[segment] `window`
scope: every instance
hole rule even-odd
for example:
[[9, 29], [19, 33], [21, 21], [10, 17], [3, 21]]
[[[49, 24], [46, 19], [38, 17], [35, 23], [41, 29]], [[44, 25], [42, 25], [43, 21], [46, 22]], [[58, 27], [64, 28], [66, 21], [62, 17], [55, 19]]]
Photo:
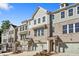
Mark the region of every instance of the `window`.
[[75, 23], [75, 32], [79, 32], [79, 23]]
[[24, 30], [24, 26], [22, 26], [22, 30]]
[[73, 33], [73, 24], [69, 24], [69, 33]]
[[10, 38], [9, 37], [8, 42], [13, 42], [13, 39], [15, 38]]
[[41, 28], [34, 30], [34, 36], [40, 36], [44, 35], [44, 28]]
[[61, 12], [61, 18], [65, 18], [65, 12]]
[[41, 31], [41, 35], [44, 35], [44, 29], [42, 27]]
[[54, 15], [52, 15], [52, 19], [54, 19]]
[[37, 30], [34, 30], [34, 36], [37, 36]]
[[63, 25], [63, 34], [66, 34], [67, 32], [67, 25]]
[[13, 34], [15, 32], [13, 31], [9, 31], [9, 34]]
[[30, 32], [29, 30], [29, 34], [30, 36]]
[[3, 33], [3, 36], [6, 36], [6, 33]]
[[77, 7], [77, 14], [79, 14], [79, 7]]
[[45, 22], [45, 15], [43, 18], [43, 22]]
[[21, 35], [21, 40], [25, 40], [26, 38], [26, 34], [22, 34], [24, 35]]
[[72, 16], [73, 14], [73, 9], [69, 9], [69, 16]]
[[23, 25], [20, 27], [20, 31], [23, 31], [24, 30], [24, 26]]
[[25, 26], [25, 30], [27, 30], [27, 26]]
[[36, 20], [34, 20], [34, 26], [36, 24]]
[[40, 23], [40, 18], [38, 18], [38, 23]]
[[6, 40], [8, 39], [3, 39], [3, 42], [6, 43], [7, 41]]
[[64, 7], [64, 4], [61, 4], [61, 7]]
[[40, 29], [38, 29], [38, 36], [40, 36]]

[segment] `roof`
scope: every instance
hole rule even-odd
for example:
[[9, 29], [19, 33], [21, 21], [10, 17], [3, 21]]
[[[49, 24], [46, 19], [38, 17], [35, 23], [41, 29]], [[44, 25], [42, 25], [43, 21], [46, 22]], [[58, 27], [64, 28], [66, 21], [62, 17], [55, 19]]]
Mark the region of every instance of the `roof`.
[[34, 14], [33, 14], [31, 19], [27, 19], [23, 21], [22, 22], [22, 23], [27, 22], [33, 20], [33, 18], [36, 14], [40, 8], [41, 8], [47, 11], [48, 12], [47, 10], [39, 6], [38, 6]]
[[11, 24], [9, 25], [11, 25], [15, 28], [18, 26]]
[[30, 19], [22, 21], [22, 23], [24, 23], [32, 20], [33, 19]]
[[32, 15], [32, 20], [34, 16], [35, 16], [39, 9], [43, 9], [47, 11], [48, 12], [47, 10], [39, 6], [37, 7], [39, 8], [37, 8], [35, 13]]
[[63, 10], [67, 10], [68, 9], [76, 6], [79, 5], [79, 3], [75, 3], [77, 4], [70, 5], [64, 8], [60, 9], [59, 9], [53, 12], [48, 12], [48, 14], [54, 14], [59, 12]]

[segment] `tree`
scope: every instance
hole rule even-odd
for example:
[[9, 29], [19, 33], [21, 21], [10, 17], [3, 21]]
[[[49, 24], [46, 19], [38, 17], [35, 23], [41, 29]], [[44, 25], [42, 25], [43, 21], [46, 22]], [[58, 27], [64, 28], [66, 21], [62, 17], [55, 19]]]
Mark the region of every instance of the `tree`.
[[8, 20], [3, 20], [2, 22], [1, 29], [3, 30], [8, 29], [10, 25], [10, 21]]
[[4, 30], [8, 29], [10, 25], [10, 21], [9, 20], [6, 20], [2, 21], [2, 22], [0, 30], [0, 44], [1, 42], [1, 35]]
[[1, 37], [2, 29], [0, 29], [0, 44], [1, 42]]

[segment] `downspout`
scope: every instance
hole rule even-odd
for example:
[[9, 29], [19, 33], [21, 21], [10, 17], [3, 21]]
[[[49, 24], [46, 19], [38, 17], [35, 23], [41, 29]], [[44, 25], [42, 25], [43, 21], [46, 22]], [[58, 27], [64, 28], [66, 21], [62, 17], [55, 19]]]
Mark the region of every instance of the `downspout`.
[[49, 37], [52, 37], [53, 36], [52, 31], [53, 29], [52, 26], [53, 28], [52, 23], [53, 23], [52, 20], [52, 14], [49, 14]]

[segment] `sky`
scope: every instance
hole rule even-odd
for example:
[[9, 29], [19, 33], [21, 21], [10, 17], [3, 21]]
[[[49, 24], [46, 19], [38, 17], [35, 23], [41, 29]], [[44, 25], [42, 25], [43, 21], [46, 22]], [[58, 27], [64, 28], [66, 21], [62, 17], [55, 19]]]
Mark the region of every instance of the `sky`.
[[30, 19], [36, 10], [38, 6], [39, 6], [49, 11], [54, 11], [58, 9], [59, 9], [59, 4], [57, 3], [11, 3], [13, 4], [5, 3], [0, 3], [0, 27], [3, 20], [8, 20], [13, 24], [17, 25], [18, 27], [20, 25], [22, 21], [29, 19]]

